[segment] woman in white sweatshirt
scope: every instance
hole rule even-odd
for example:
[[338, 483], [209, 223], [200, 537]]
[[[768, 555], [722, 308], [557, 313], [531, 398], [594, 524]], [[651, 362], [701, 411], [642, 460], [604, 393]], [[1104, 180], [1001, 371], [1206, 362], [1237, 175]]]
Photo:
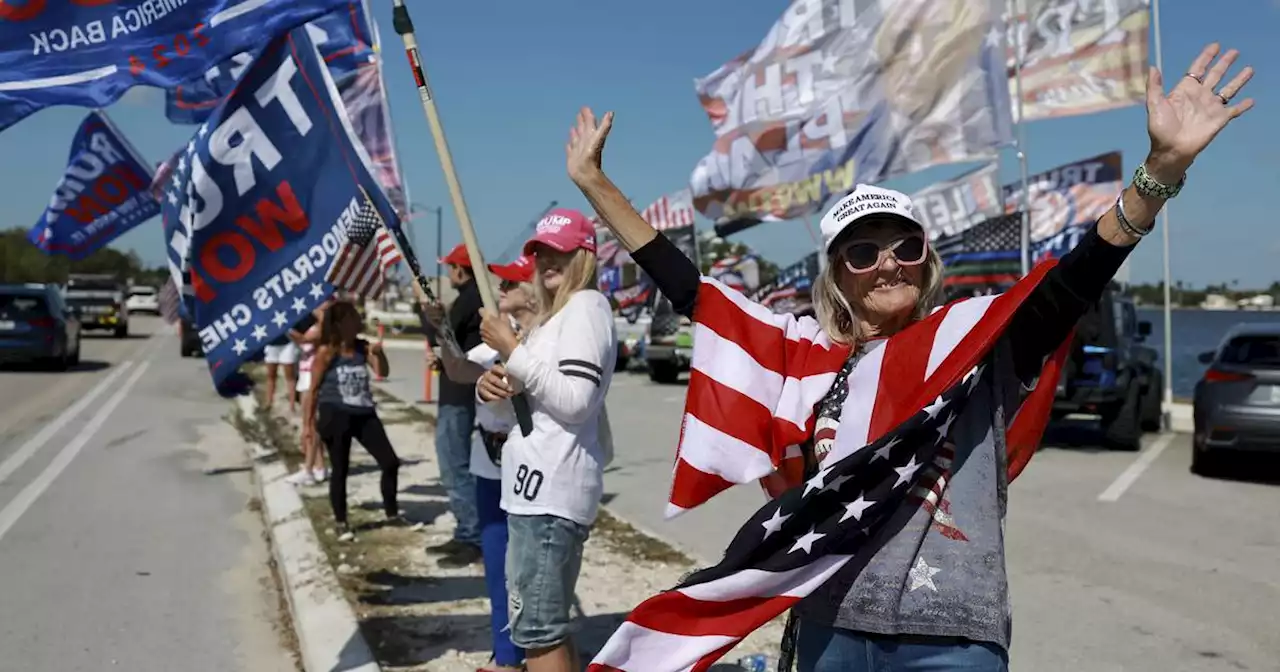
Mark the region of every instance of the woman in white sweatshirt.
[[535, 257], [539, 316], [535, 328], [521, 342], [506, 318], [486, 312], [481, 331], [484, 342], [497, 351], [505, 365], [496, 365], [482, 376], [477, 386], [479, 398], [486, 402], [524, 392], [532, 411], [533, 430], [527, 437], [514, 430], [502, 450], [502, 508], [508, 512], [509, 544], [506, 560], [511, 640], [525, 650], [529, 672], [568, 672], [582, 669], [571, 641], [570, 611], [585, 543], [599, 507], [608, 448], [607, 428], [601, 417], [616, 358], [616, 334], [609, 300], [596, 290], [596, 244], [594, 227], [581, 212], [557, 208], [539, 222], [535, 236], [526, 243], [525, 254]]

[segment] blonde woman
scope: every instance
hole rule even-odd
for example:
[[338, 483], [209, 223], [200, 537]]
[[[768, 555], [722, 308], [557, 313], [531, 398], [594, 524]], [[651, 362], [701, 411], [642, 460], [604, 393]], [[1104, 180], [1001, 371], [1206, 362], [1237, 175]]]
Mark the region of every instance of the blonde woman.
[[477, 385], [479, 399], [488, 402], [509, 397], [522, 389], [532, 409], [533, 430], [527, 437], [513, 431], [502, 449], [502, 507], [508, 514], [509, 544], [506, 560], [512, 642], [525, 650], [529, 672], [568, 672], [582, 669], [572, 644], [570, 611], [585, 542], [596, 517], [602, 493], [603, 469], [608, 458], [607, 435], [601, 417], [616, 358], [616, 334], [610, 303], [596, 288], [596, 243], [594, 227], [584, 214], [573, 210], [556, 209], [539, 222], [535, 236], [525, 245], [525, 254], [533, 256], [536, 266], [534, 284], [539, 310], [537, 323], [522, 343], [505, 317], [485, 313], [480, 335], [505, 363], [487, 371]]
[[[832, 575], [819, 577], [821, 563], [813, 562], [790, 574], [815, 579], [805, 586], [774, 585], [772, 591], [799, 590], [799, 625], [794, 648], [800, 672], [963, 670], [1001, 672], [1007, 669], [1012, 626], [1004, 542], [1007, 483], [1034, 450], [1040, 430], [1021, 424], [1024, 396], [1052, 402], [1053, 383], [1039, 378], [1088, 305], [1096, 301], [1135, 245], [1154, 229], [1157, 212], [1188, 183], [1190, 165], [1228, 123], [1251, 108], [1253, 100], [1230, 103], [1252, 76], [1251, 67], [1227, 78], [1238, 52], [1207, 46], [1166, 96], [1159, 71], [1150, 69], [1147, 86], [1149, 152], [1111, 210], [1059, 262], [1037, 266], [1001, 306], [1013, 306], [997, 328], [979, 319], [966, 333], [989, 339], [953, 360], [984, 357], [970, 384], [968, 405], [938, 424], [935, 434], [889, 442], [896, 418], [927, 415], [916, 406], [889, 410], [876, 404], [877, 391], [896, 386], [922, 396], [925, 360], [913, 343], [946, 349], [955, 345], [926, 340], [932, 326], [984, 304], [953, 304], [933, 313], [941, 267], [905, 194], [862, 184], [838, 202], [821, 220], [827, 264], [815, 284], [816, 319], [772, 315], [731, 290], [704, 279], [674, 246], [643, 220], [601, 168], [602, 150], [613, 121], [611, 112], [599, 124], [590, 109], [581, 109], [566, 149], [568, 173], [604, 221], [675, 306], [708, 333], [704, 318], [721, 329], [707, 337], [715, 352], [736, 352], [752, 397], [731, 394], [698, 400], [723, 416], [757, 418], [756, 407], [771, 415], [764, 426], [777, 434], [763, 437], [745, 422], [733, 429], [766, 447], [780, 488], [772, 493], [799, 505], [776, 518], [748, 522], [729, 550], [744, 567], [774, 560], [761, 538], [778, 531], [783, 542], [819, 528], [829, 547], [797, 544], [785, 553], [857, 554]], [[604, 647], [616, 658], [610, 669], [646, 670], [700, 669], [718, 656], [719, 638], [687, 637], [678, 646], [654, 629], [629, 628]], [[804, 471], [818, 479], [835, 468], [867, 467], [878, 459], [901, 465], [871, 502], [837, 478], [811, 495]], [[866, 518], [872, 541], [850, 540], [839, 534], [841, 521]], [[703, 468], [730, 473], [714, 452], [682, 440], [680, 452], [702, 449]], [[751, 617], [769, 618], [790, 604], [762, 600]], [[913, 451], [927, 446], [939, 447], [923, 471]], [[729, 443], [704, 430], [699, 441], [714, 449]], [[751, 379], [753, 361], [780, 368]], [[676, 481], [699, 476], [677, 464]], [[707, 569], [711, 576], [732, 576], [733, 567]], [[837, 512], [807, 528], [827, 505]], [[1049, 406], [1032, 404], [1042, 424]], [[643, 658], [645, 667], [613, 665]], [[803, 473], [786, 473], [802, 457]], [[967, 375], [957, 368], [943, 382]]]

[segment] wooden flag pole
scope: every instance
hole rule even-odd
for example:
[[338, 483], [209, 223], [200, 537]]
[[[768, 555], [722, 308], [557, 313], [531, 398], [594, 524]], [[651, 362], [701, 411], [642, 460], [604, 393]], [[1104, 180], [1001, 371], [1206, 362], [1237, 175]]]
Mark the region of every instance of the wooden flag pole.
[[[393, 0], [393, 25], [396, 32], [402, 37], [412, 73], [413, 73], [445, 178], [484, 307], [494, 313], [498, 312], [497, 300], [490, 281], [490, 276], [475, 235], [461, 187], [424, 68], [417, 44], [412, 21], [403, 0]], [[531, 412], [527, 399], [522, 393], [512, 399], [518, 422], [523, 435], [528, 436], [532, 430]]]

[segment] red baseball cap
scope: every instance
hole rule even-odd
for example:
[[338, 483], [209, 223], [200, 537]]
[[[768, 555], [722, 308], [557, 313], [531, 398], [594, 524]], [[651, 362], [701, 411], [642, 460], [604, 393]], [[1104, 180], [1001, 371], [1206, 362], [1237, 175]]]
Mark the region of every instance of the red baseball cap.
[[597, 249], [594, 224], [583, 213], [570, 209], [556, 208], [538, 222], [534, 236], [525, 243], [523, 250], [525, 255], [532, 255], [536, 244], [543, 244], [561, 252], [570, 252], [580, 248], [594, 253]]
[[465, 244], [459, 244], [446, 256], [439, 260], [441, 263], [447, 265], [462, 266], [460, 267], [471, 268], [472, 264]]
[[519, 283], [532, 281], [535, 275], [535, 264], [533, 258], [527, 255], [523, 255], [508, 265], [495, 264], [490, 264], [488, 269], [502, 280]]

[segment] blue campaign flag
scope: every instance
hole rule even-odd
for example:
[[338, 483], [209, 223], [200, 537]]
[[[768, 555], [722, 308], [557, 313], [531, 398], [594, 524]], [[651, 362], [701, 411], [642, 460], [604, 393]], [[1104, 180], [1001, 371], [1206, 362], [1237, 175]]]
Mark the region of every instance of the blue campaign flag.
[[[344, 7], [319, 17], [306, 25], [313, 43], [317, 46], [333, 77], [338, 82], [361, 66], [374, 61], [373, 39], [366, 15], [360, 2], [347, 2]], [[215, 64], [201, 75], [166, 92], [165, 114], [169, 121], [179, 124], [201, 124], [234, 88], [236, 82], [256, 56], [260, 48], [235, 54], [222, 63]]]
[[348, 4], [350, 0], [148, 0], [118, 3], [111, 0], [8, 0], [0, 3], [0, 131], [46, 106], [67, 105], [97, 108], [108, 106], [134, 85], [144, 85], [169, 89], [200, 76], [211, 67], [270, 38]]
[[60, 254], [78, 260], [101, 248], [125, 232], [160, 213], [160, 205], [148, 189], [153, 175], [145, 162], [104, 113], [95, 110], [85, 118], [73, 139], [67, 165], [47, 208], [29, 232], [28, 239], [46, 254]]
[[355, 138], [335, 87], [305, 28], [298, 28], [272, 41], [249, 68], [233, 93], [207, 120], [176, 159], [172, 176], [161, 185], [170, 264], [176, 282], [190, 298], [189, 307], [216, 386], [225, 395], [239, 379], [238, 366], [280, 336], [334, 292], [324, 277], [345, 240], [346, 227], [369, 198], [388, 226], [399, 227], [394, 212], [369, 171], [367, 155]]

